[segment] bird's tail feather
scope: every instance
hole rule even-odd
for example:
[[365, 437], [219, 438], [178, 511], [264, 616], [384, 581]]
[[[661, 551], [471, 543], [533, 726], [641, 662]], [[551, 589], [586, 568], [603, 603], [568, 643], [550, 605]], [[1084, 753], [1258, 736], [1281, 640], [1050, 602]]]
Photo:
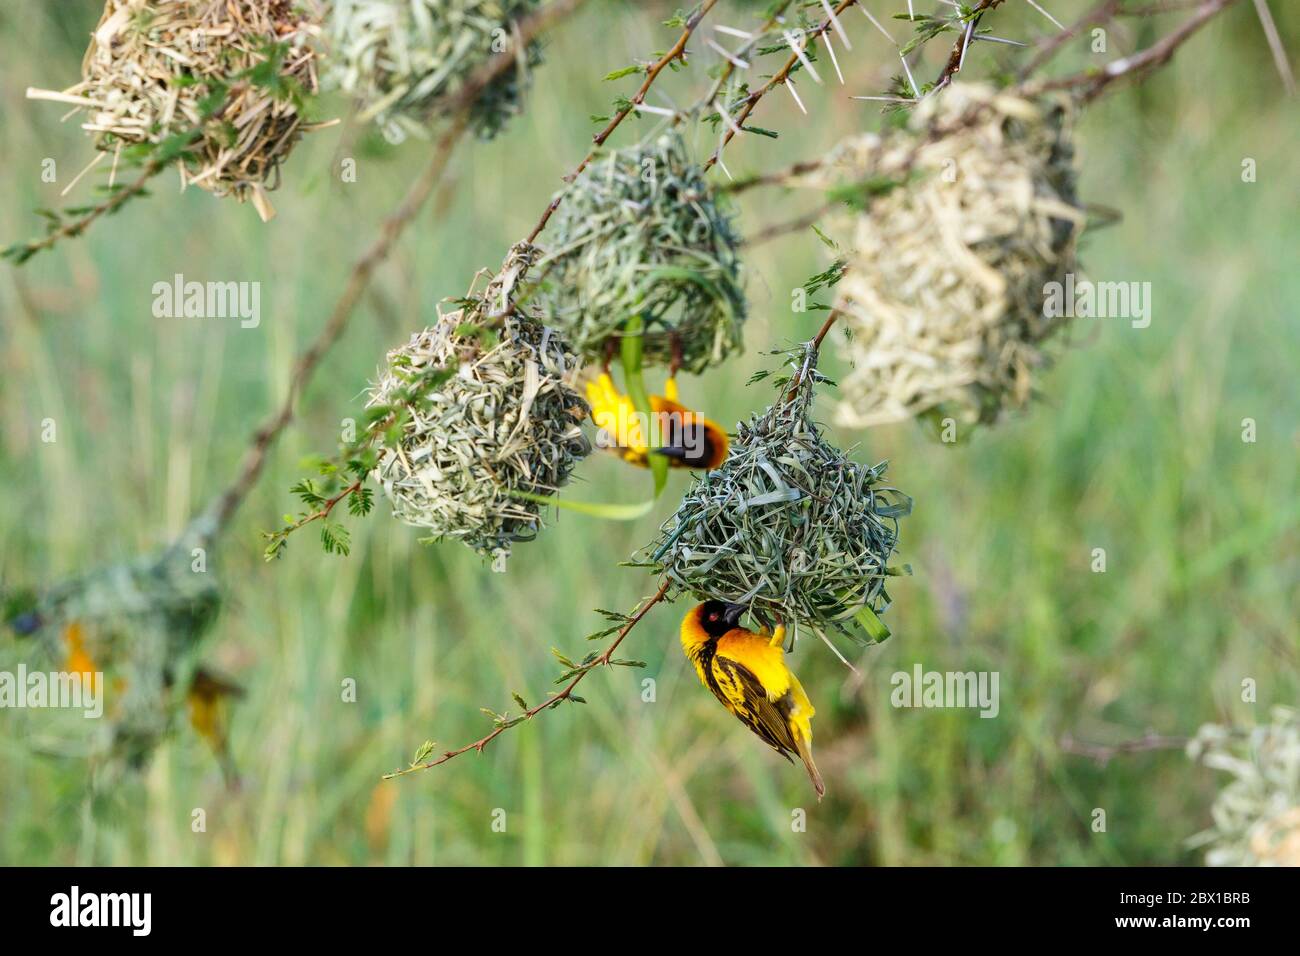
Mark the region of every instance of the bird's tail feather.
[[807, 771], [811, 781], [817, 793], [819, 801], [825, 795], [825, 785], [812, 757], [811, 742], [802, 734], [795, 734], [795, 741], [798, 753]]

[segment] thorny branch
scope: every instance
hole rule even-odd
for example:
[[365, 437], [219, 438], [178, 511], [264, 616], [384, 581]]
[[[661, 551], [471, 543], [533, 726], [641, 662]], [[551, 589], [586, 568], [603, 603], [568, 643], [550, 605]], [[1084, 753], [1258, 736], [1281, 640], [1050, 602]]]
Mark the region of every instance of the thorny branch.
[[[613, 115], [605, 127], [593, 137], [593, 146], [576, 168], [564, 180], [571, 184], [593, 160], [603, 145], [628, 115], [643, 103], [651, 87], [662, 71], [675, 59], [686, 61], [686, 44], [704, 17], [716, 4], [717, 0], [705, 0], [698, 10], [689, 17], [682, 32], [677, 41], [660, 59], [647, 68], [645, 79], [636, 93], [626, 105]], [[548, 204], [539, 220], [524, 241], [529, 244], [533, 243], [545, 228], [550, 218], [562, 202], [565, 194], [561, 192]]]
[[1099, 71], [1091, 69], [1069, 76], [1026, 85], [1025, 92], [1030, 95], [1056, 90], [1078, 89], [1083, 102], [1090, 102], [1102, 93], [1108, 85], [1121, 78], [1130, 77], [1165, 64], [1172, 58], [1177, 49], [1210, 20], [1238, 0], [1205, 0], [1193, 13], [1176, 28], [1155, 43], [1136, 54], [1111, 61]]
[[706, 169], [710, 168], [718, 162], [722, 152], [735, 135], [736, 129], [744, 129], [744, 124], [762, 98], [776, 86], [785, 84], [788, 80], [791, 72], [800, 61], [800, 55], [812, 41], [833, 27], [836, 17], [845, 10], [854, 5], [858, 0], [841, 0], [833, 9], [833, 16], [829, 16], [819, 25], [806, 32], [801, 39], [802, 45], [792, 53], [780, 70], [775, 74], [760, 88], [752, 92], [744, 99], [742, 107], [735, 117], [731, 119], [719, 145], [713, 154], [702, 166]]
[[654, 595], [647, 599], [636, 609], [602, 653], [588, 665], [583, 666], [561, 690], [551, 695], [540, 704], [525, 710], [521, 717], [498, 724], [491, 732], [478, 740], [454, 750], [446, 751], [436, 759], [421, 763], [416, 763], [405, 769], [386, 774], [383, 779], [390, 779], [418, 771], [430, 769], [472, 750], [481, 752], [497, 737], [512, 727], [532, 719], [545, 709], [552, 708], [573, 696], [573, 692], [579, 683], [597, 667], [610, 665], [613, 654], [628, 634], [654, 606], [663, 600], [671, 583], [666, 577]]
[[1060, 749], [1063, 753], [1090, 758], [1103, 767], [1118, 755], [1154, 751], [1180, 749], [1186, 746], [1190, 738], [1183, 736], [1163, 736], [1152, 731], [1148, 731], [1140, 737], [1111, 744], [1096, 744], [1077, 740], [1070, 734], [1066, 734], [1059, 742]]
[[979, 0], [966, 21], [966, 28], [956, 42], [944, 67], [934, 85], [933, 90], [937, 90], [951, 82], [953, 77], [963, 66], [967, 49], [984, 14], [1005, 0]]
[[63, 223], [39, 240], [33, 240], [5, 249], [6, 255], [14, 259], [16, 265], [21, 265], [38, 253], [51, 248], [64, 239], [76, 238], [86, 231], [95, 221], [104, 216], [112, 214], [129, 200], [145, 191], [150, 181], [170, 163], [170, 159], [162, 160], [155, 158], [145, 164], [138, 177], [126, 185], [113, 189], [109, 196], [71, 221]]

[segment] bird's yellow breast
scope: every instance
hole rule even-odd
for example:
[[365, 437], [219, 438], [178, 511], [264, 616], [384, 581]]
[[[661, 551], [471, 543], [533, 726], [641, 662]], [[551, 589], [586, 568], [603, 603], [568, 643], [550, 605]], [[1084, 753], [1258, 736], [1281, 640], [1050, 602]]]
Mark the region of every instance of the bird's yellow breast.
[[717, 639], [717, 656], [731, 659], [742, 665], [756, 677], [766, 692], [769, 700], [778, 700], [790, 690], [792, 674], [784, 662], [784, 652], [781, 646], [771, 644], [771, 637], [738, 628]]

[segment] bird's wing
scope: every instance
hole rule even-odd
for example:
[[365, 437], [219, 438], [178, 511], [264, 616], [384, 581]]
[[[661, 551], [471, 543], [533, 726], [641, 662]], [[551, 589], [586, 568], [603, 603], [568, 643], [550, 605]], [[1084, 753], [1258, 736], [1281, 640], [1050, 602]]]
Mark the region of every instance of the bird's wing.
[[797, 749], [784, 709], [785, 697], [773, 702], [769, 697], [767, 691], [752, 671], [736, 660], [718, 655], [713, 660], [714, 676], [719, 688], [727, 698], [726, 702], [735, 715], [759, 737], [788, 759]]

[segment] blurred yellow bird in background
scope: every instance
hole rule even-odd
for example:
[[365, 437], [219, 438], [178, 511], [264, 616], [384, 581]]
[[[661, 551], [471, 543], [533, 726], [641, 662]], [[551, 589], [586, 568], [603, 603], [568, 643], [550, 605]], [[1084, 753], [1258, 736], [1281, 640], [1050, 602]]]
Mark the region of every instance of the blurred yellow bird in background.
[[773, 635], [756, 633], [738, 625], [747, 607], [710, 599], [689, 611], [681, 624], [681, 643], [699, 678], [721, 703], [764, 742], [791, 761], [791, 753], [799, 754], [820, 800], [825, 792], [824, 782], [813, 760], [811, 721], [816, 712], [797, 678], [784, 663], [784, 627], [779, 625]]
[[[729, 446], [725, 431], [702, 415], [680, 405], [676, 377], [670, 376], [665, 383], [664, 396], [649, 396], [650, 411], [660, 419], [662, 447], [653, 449], [653, 453], [668, 456], [670, 467], [710, 470], [719, 466], [726, 458]], [[593, 420], [610, 438], [614, 449], [626, 462], [643, 467], [648, 466], [649, 443], [632, 400], [617, 390], [608, 372], [602, 372], [596, 380], [588, 383], [586, 389]]]

